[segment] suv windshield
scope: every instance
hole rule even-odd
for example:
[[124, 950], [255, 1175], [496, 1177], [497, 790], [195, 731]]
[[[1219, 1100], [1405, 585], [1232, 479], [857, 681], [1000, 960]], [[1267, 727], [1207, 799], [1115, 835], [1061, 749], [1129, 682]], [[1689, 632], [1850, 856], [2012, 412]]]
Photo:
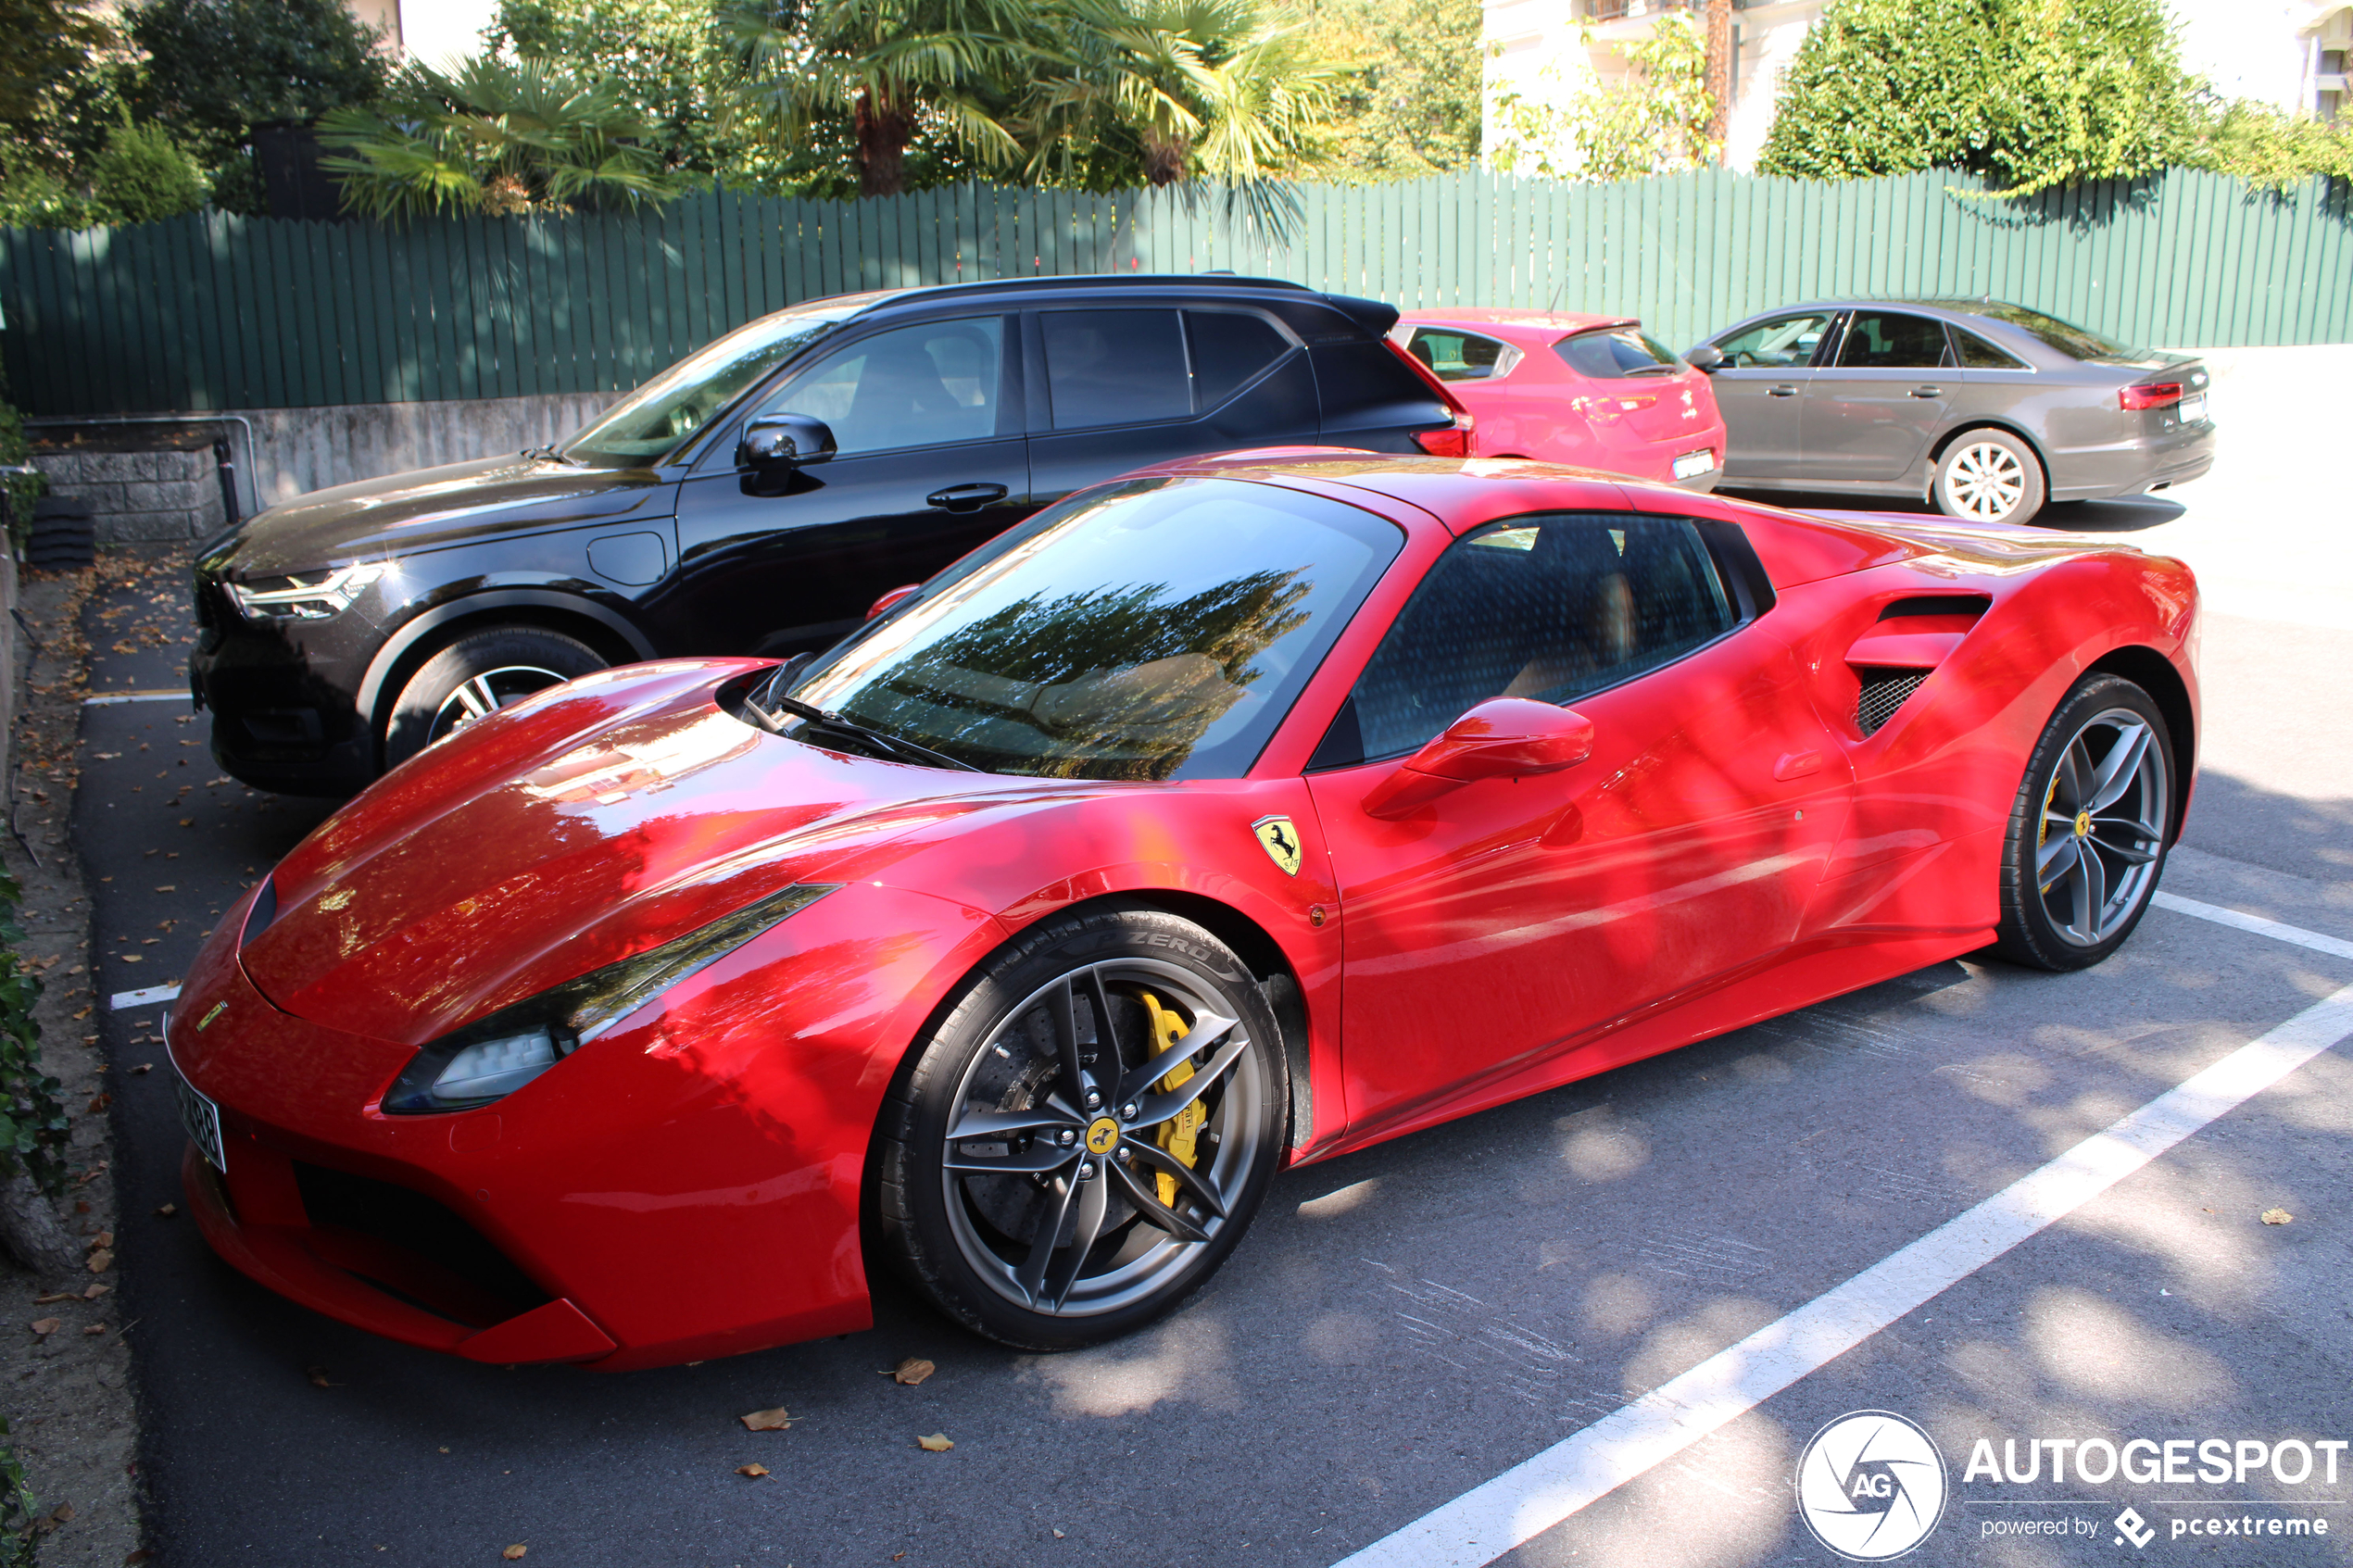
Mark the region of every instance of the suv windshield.
[[1058, 778], [1148, 781], [1238, 777], [1246, 772], [1340, 631], [1404, 542], [1397, 526], [1353, 507], [1275, 487], [1223, 479], [1126, 481], [1080, 494], [1040, 514], [957, 564], [900, 608], [875, 621], [801, 673], [788, 696], [989, 771]]
[[657, 463], [779, 365], [856, 312], [865, 300], [845, 307], [839, 300], [822, 309], [790, 310], [761, 318], [711, 343], [647, 383], [564, 445], [561, 454], [573, 462], [594, 468], [629, 468]]

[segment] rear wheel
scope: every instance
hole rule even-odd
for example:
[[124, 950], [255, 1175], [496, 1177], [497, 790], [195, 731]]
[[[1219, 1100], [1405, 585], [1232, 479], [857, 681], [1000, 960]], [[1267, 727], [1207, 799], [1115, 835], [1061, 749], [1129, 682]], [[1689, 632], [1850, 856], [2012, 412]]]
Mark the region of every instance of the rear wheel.
[[606, 660], [585, 643], [542, 627], [508, 625], [468, 633], [434, 654], [418, 668], [402, 688], [386, 728], [385, 767], [396, 765], [474, 720], [538, 691], [606, 667]]
[[2043, 509], [2047, 490], [2040, 459], [2021, 438], [2004, 431], [1988, 428], [1966, 431], [1944, 450], [1938, 463], [1932, 485], [1932, 498], [1944, 513], [1975, 522], [2031, 522]]
[[1172, 1310], [1219, 1268], [1255, 1213], [1279, 1160], [1288, 1094], [1277, 1025], [1253, 978], [1231, 951], [1201, 926], [1160, 910], [1102, 906], [1048, 922], [988, 962], [921, 1050], [906, 1081], [886, 1104], [879, 1155], [881, 1234], [894, 1261], [947, 1314], [989, 1338], [1028, 1349], [1063, 1349], [1099, 1343], [1135, 1330]]
[[2173, 752], [2164, 717], [2145, 690], [2117, 676], [2095, 675], [2079, 684], [2051, 720], [2032, 756], [2008, 829], [2003, 866], [1997, 951], [2017, 962], [2051, 971], [2075, 970], [2102, 961], [2126, 940], [2145, 912], [2162, 873], [2175, 787]]

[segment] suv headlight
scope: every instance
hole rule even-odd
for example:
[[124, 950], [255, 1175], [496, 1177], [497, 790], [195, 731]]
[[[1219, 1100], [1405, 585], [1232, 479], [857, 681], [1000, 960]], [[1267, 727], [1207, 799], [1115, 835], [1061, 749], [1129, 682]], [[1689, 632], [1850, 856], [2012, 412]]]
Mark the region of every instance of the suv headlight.
[[329, 618], [350, 607], [359, 594], [391, 570], [390, 562], [371, 562], [223, 584], [246, 616], [255, 618], [280, 620], [313, 620]]
[[595, 971], [485, 1017], [420, 1049], [383, 1098], [382, 1110], [394, 1115], [465, 1110], [494, 1102], [522, 1086], [661, 994], [839, 886], [812, 884], [788, 886], [668, 943]]

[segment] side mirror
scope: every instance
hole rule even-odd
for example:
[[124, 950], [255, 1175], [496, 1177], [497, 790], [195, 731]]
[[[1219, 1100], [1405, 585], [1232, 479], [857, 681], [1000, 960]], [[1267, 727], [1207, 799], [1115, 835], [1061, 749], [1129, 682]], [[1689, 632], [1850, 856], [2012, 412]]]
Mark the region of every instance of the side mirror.
[[1712, 344], [1704, 344], [1685, 353], [1683, 358], [1689, 365], [1704, 373], [1712, 373], [1726, 363], [1726, 358], [1720, 349]]
[[737, 449], [737, 463], [742, 467], [794, 469], [830, 458], [837, 452], [836, 437], [824, 422], [808, 415], [774, 414], [756, 418], [746, 426]]
[[909, 583], [893, 588], [881, 595], [870, 607], [863, 619], [870, 621], [883, 615], [920, 588], [921, 583]]
[[1585, 760], [1592, 751], [1593, 723], [1569, 709], [1525, 699], [1498, 697], [1475, 707], [1418, 751], [1365, 798], [1365, 809], [1372, 816], [1389, 818], [1403, 815], [1463, 784], [1481, 779], [1544, 773], [1562, 770]]

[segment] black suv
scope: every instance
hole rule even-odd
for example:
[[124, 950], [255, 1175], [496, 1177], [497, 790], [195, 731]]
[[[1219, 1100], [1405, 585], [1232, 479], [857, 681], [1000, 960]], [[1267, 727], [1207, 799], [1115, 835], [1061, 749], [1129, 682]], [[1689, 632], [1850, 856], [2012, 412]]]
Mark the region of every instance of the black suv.
[[1274, 281], [1229, 277], [1098, 276], [939, 286], [815, 300], [755, 320], [681, 360], [563, 445], [333, 487], [264, 511], [199, 552], [194, 585], [200, 634], [190, 670], [196, 702], [213, 711], [212, 751], [228, 773], [259, 787], [297, 794], [347, 794], [477, 714], [608, 664], [674, 654], [789, 655], [837, 641], [885, 591], [923, 579], [1040, 507], [1124, 470], [1223, 449], [1300, 443], [1462, 455], [1467, 419], [1419, 368], [1386, 343], [1395, 308]]

